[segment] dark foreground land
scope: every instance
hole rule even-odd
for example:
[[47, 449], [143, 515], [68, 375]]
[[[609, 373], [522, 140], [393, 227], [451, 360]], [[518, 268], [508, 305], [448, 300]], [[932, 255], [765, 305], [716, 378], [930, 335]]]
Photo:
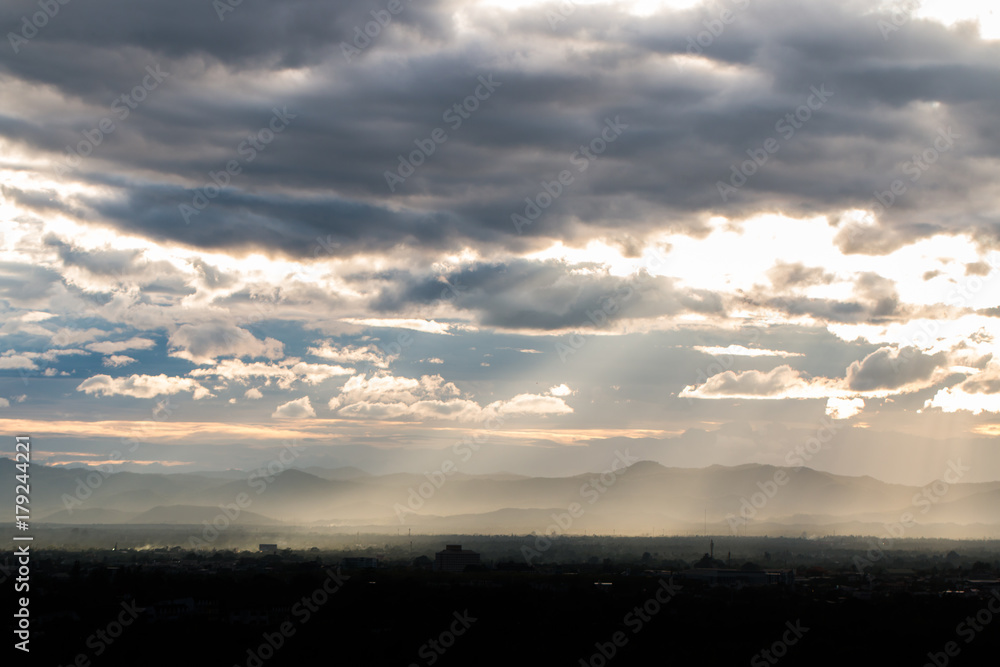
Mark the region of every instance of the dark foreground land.
[[[706, 665], [989, 665], [1000, 655], [1000, 546], [995, 542], [909, 541], [891, 545], [859, 573], [854, 555], [865, 556], [862, 538], [798, 539], [715, 538], [715, 563], [704, 561], [699, 549], [708, 538], [561, 538], [528, 565], [519, 547], [536, 545], [533, 537], [436, 536], [432, 537], [340, 536], [340, 548], [281, 549], [273, 555], [226, 549], [193, 552], [176, 546], [133, 548], [127, 535], [116, 549], [67, 549], [51, 536], [31, 552], [31, 657], [15, 650], [13, 665], [205, 665], [258, 667], [282, 665]], [[792, 571], [795, 583], [715, 585], [698, 574], [699, 569]], [[435, 552], [453, 541], [481, 552], [483, 565], [460, 573], [435, 572], [427, 567]], [[342, 567], [343, 557], [379, 557], [378, 568]], [[8, 569], [2, 587], [11, 590], [12, 552], [0, 555]]]

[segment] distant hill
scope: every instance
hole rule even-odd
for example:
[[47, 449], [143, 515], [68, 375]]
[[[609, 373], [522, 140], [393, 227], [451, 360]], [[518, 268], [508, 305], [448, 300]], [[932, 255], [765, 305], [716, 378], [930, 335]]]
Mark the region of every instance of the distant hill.
[[[678, 468], [641, 460], [625, 470], [560, 477], [533, 477], [509, 474], [475, 475], [458, 473], [433, 481], [423, 474], [398, 473], [376, 476], [356, 468], [288, 469], [269, 477], [249, 473], [105, 473], [32, 464], [32, 509], [37, 521], [78, 525], [103, 523], [198, 524], [218, 516], [220, 507], [243, 501], [239, 523], [264, 525], [353, 526], [390, 530], [411, 527], [427, 532], [456, 533], [543, 533], [555, 528], [569, 533], [632, 534], [722, 534], [789, 535], [879, 531], [909, 512], [916, 524], [907, 528], [907, 537], [1000, 537], [1000, 482], [951, 485], [930, 503], [920, 487], [884, 483], [870, 477], [846, 477], [807, 468], [749, 464], [732, 467]], [[13, 503], [13, 460], [0, 458], [0, 491], [8, 503]], [[572, 508], [572, 522], [565, 522]]]

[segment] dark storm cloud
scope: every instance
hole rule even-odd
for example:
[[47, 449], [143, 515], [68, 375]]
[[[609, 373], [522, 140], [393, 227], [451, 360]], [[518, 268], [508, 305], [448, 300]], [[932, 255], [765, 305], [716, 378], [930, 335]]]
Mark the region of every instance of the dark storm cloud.
[[[3, 68], [26, 79], [64, 87], [82, 96], [116, 92], [127, 80], [129, 59], [123, 52], [132, 51], [159, 54], [172, 59], [193, 57], [220, 62], [237, 69], [266, 65], [275, 69], [300, 67], [314, 64], [334, 50], [341, 57], [339, 43], [353, 38], [353, 29], [373, 19], [368, 12], [386, 6], [360, 0], [244, 0], [230, 12], [218, 12], [215, 3], [198, 0], [172, 0], [166, 3], [153, 0], [103, 0], [99, 3], [67, 2], [28, 44], [22, 44], [15, 55], [10, 44], [4, 44]], [[415, 28], [422, 38], [432, 41], [446, 38], [452, 28], [447, 9], [451, 2], [401, 0], [406, 9], [393, 17], [393, 22]], [[36, 0], [13, 0], [0, 7], [0, 24], [20, 34], [23, 18], [40, 10]], [[99, 87], [88, 86], [97, 68], [106, 72]], [[91, 60], [78, 57], [81, 48], [90, 50]], [[78, 56], [66, 60], [67, 49]], [[381, 37], [390, 41], [391, 33]]]
[[[59, 91], [77, 103], [30, 118], [11, 108], [0, 117], [0, 133], [10, 140], [58, 155], [109, 114], [112, 101], [141, 82], [147, 66], [159, 65], [171, 75], [68, 177], [110, 188], [84, 217], [134, 233], [204, 248], [240, 247], [309, 257], [319, 236], [331, 235], [345, 254], [404, 245], [442, 250], [471, 245], [517, 251], [557, 239], [621, 238], [670, 229], [700, 235], [709, 215], [743, 216], [765, 211], [807, 216], [855, 207], [875, 209], [880, 223], [837, 239], [844, 252], [882, 253], [939, 231], [972, 230], [984, 244], [995, 242], [1000, 222], [988, 203], [1000, 142], [993, 128], [1000, 109], [999, 45], [932, 22], [913, 20], [884, 40], [869, 2], [753, 2], [703, 50], [703, 57], [733, 70], [710, 70], [695, 61], [672, 61], [718, 12], [709, 6], [636, 18], [610, 6], [581, 6], [553, 32], [541, 7], [474, 13], [476, 35], [461, 32], [452, 14], [462, 3], [409, 3], [351, 63], [339, 47], [380, 3], [245, 1], [221, 21], [208, 1], [69, 4], [17, 54], [0, 48], [0, 70], [14, 80]], [[246, 135], [264, 126], [275, 104], [297, 117], [189, 226], [176, 210], [232, 158]], [[566, 169], [575, 179], [520, 236], [510, 220]], [[392, 193], [384, 172], [396, 170], [437, 127], [449, 135]], [[571, 159], [617, 117], [628, 127], [583, 171], [575, 171]], [[773, 137], [779, 150], [724, 199], [718, 186]], [[480, 75], [500, 83], [458, 127], [444, 120], [446, 111], [475, 93]], [[35, 3], [14, 1], [0, 10], [0, 23], [14, 28]], [[877, 194], [889, 192], [897, 179], [906, 188], [877, 210]], [[791, 133], [787, 118], [804, 108], [810, 117]]]
[[312, 257], [347, 254], [369, 250], [387, 250], [400, 245], [435, 245], [446, 248], [456, 239], [458, 221], [452, 216], [445, 214], [431, 216], [390, 210], [382, 206], [334, 199], [304, 200], [281, 195], [257, 195], [234, 191], [223, 191], [205, 208], [191, 215], [189, 223], [179, 211], [179, 204], [189, 205], [198, 191], [166, 186], [130, 189], [123, 200], [95, 200], [90, 203], [101, 218], [159, 241], [171, 241], [205, 249], [278, 250], [290, 255]]
[[457, 308], [475, 313], [480, 324], [491, 327], [538, 329], [546, 330], [579, 327], [601, 327], [614, 319], [669, 316], [689, 312], [724, 316], [722, 297], [709, 291], [677, 288], [671, 278], [621, 278], [602, 274], [592, 275], [572, 272], [595, 267], [568, 265], [558, 261], [538, 262], [518, 260], [507, 263], [481, 264], [444, 276], [445, 282], [437, 278], [428, 278], [394, 290], [384, 292], [374, 305], [376, 309], [388, 312], [404, 310], [411, 304], [428, 304], [447, 299]]

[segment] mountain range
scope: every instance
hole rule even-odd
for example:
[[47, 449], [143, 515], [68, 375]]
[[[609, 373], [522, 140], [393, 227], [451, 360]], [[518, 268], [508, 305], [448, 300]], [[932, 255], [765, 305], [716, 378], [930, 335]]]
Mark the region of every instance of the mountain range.
[[[270, 475], [237, 471], [171, 474], [98, 471], [94, 469], [31, 465], [31, 522], [36, 523], [81, 525], [85, 524], [200, 525], [214, 521], [250, 526], [305, 526], [349, 531], [394, 532], [403, 528], [430, 534], [566, 533], [571, 534], [716, 534], [745, 535], [857, 534], [920, 537], [976, 538], [1000, 536], [1000, 482], [949, 484], [943, 480], [921, 487], [886, 483], [870, 477], [849, 477], [806, 468], [749, 464], [732, 467], [678, 468], [641, 460], [621, 469], [564, 477], [534, 477], [502, 473], [482, 475], [447, 473], [372, 475], [356, 468], [289, 468]], [[0, 458], [0, 486], [9, 508], [14, 502], [15, 464], [10, 459]]]

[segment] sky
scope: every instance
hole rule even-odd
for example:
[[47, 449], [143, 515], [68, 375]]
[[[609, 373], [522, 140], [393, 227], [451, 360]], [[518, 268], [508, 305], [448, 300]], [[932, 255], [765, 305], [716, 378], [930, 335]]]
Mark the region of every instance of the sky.
[[965, 481], [1000, 480], [1000, 131], [1000, 21], [988, 3], [725, 0], [717, 2], [286, 1], [114, 0], [43, 3], [13, 0], [0, 11], [0, 410], [3, 432], [33, 435], [35, 462], [153, 471], [249, 470], [293, 445], [299, 466], [356, 466], [372, 473], [438, 470], [463, 441], [477, 444], [460, 471], [558, 476], [609, 469], [618, 450], [674, 467], [787, 463], [913, 485], [938, 479], [955, 459], [972, 468]]

